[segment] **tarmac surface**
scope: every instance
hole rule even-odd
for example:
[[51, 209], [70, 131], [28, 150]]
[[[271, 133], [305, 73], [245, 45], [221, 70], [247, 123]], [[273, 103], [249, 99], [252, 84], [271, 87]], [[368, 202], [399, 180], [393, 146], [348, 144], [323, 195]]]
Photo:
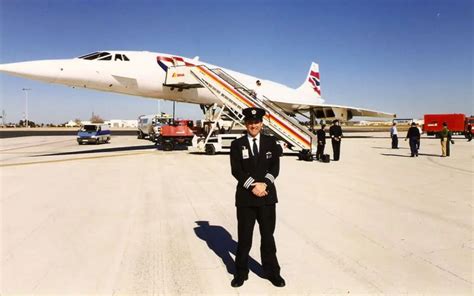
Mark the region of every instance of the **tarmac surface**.
[[[25, 137], [0, 139], [0, 199], [1, 221], [0, 294], [109, 295], [257, 294], [262, 295], [376, 294], [473, 295], [473, 143], [459, 137], [451, 148], [451, 157], [440, 158], [440, 140], [423, 138], [419, 157], [409, 158], [408, 142], [400, 141], [400, 149], [392, 151], [387, 134], [370, 133], [342, 140], [340, 162], [323, 163], [298, 161], [294, 156], [284, 156], [276, 183], [278, 194], [276, 239], [279, 259], [287, 285], [283, 288], [273, 287], [261, 274], [258, 227], [254, 231], [250, 277], [241, 288], [230, 287], [237, 236], [234, 196], [236, 182], [231, 175], [228, 155], [207, 156], [185, 150], [168, 152], [160, 151], [150, 142], [131, 136], [115, 136], [109, 145], [77, 145], [74, 136]], [[325, 152], [332, 152], [330, 143]]]
[[[36, 127], [34, 128], [0, 128], [0, 138], [24, 137], [29, 136], [65, 136], [67, 135], [72, 136], [77, 135], [78, 128], [52, 127]], [[343, 128], [346, 135], [354, 132], [358, 133], [363, 132], [389, 132], [390, 128], [389, 126], [344, 126]], [[137, 128], [111, 128], [112, 135], [127, 136], [137, 136]], [[407, 130], [407, 126], [399, 125], [398, 130], [399, 132], [403, 132]], [[326, 130], [328, 133], [328, 128]]]

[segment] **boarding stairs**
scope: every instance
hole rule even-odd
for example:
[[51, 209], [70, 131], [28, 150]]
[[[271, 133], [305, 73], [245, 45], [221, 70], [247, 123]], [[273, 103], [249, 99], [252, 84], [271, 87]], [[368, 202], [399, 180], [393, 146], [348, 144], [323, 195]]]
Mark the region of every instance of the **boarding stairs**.
[[317, 142], [316, 138], [308, 128], [302, 125], [294, 118], [288, 115], [279, 107], [263, 96], [257, 97], [254, 92], [246, 87], [226, 72], [219, 68], [211, 69], [203, 65], [196, 66], [183, 66], [169, 67], [166, 79], [164, 85], [166, 86], [186, 89], [190, 88], [205, 87], [219, 99], [225, 106], [218, 115], [219, 117], [225, 109], [228, 116], [233, 117], [236, 122], [243, 122], [244, 116], [242, 113], [243, 109], [250, 107], [256, 107], [264, 109], [267, 112], [263, 119], [264, 125], [270, 129], [274, 134], [289, 144], [288, 146], [291, 150], [314, 154], [316, 153]]

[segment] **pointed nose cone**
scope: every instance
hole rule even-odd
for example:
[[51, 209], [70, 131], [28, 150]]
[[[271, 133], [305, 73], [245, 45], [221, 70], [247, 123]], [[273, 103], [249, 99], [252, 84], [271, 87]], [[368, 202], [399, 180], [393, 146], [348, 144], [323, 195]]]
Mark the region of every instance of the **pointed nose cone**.
[[0, 72], [15, 76], [48, 82], [55, 82], [60, 74], [62, 69], [63, 60], [44, 60], [42, 61], [34, 61], [24, 62], [5, 64], [0, 64]]

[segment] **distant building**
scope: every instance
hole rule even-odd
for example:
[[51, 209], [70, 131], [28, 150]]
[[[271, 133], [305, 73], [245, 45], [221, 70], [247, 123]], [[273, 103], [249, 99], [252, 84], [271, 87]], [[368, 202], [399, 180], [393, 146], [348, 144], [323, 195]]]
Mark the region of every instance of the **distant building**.
[[80, 125], [76, 122], [72, 120], [71, 120], [65, 124], [65, 127], [79, 127]]
[[[111, 120], [107, 120], [103, 123], [109, 125], [109, 127], [114, 128], [137, 128], [138, 126], [138, 120], [125, 120], [115, 119]], [[69, 121], [69, 122], [64, 125], [67, 127], [79, 127], [85, 125], [94, 124], [90, 121], [86, 120], [80, 122], [80, 124], [72, 120]]]
[[404, 124], [409, 125], [413, 122], [417, 122], [416, 121], [414, 118], [398, 118], [400, 119], [396, 118], [398, 119], [393, 119], [393, 123], [394, 122], [398, 124], [402, 124], [402, 125]]
[[390, 121], [374, 121], [362, 120], [360, 121], [354, 121], [353, 124], [355, 126], [391, 126], [392, 124], [392, 122]]
[[115, 119], [111, 120], [108, 120], [103, 123], [110, 125], [109, 126], [112, 128], [137, 128], [138, 126], [138, 120], [126, 120]]

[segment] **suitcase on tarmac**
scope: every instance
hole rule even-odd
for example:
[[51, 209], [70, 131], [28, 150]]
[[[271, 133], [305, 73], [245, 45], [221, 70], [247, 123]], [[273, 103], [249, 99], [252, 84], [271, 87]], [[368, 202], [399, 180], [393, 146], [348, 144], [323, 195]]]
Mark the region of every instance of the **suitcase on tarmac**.
[[330, 156], [327, 154], [323, 154], [322, 157], [322, 162], [327, 163], [331, 162], [330, 161]]

